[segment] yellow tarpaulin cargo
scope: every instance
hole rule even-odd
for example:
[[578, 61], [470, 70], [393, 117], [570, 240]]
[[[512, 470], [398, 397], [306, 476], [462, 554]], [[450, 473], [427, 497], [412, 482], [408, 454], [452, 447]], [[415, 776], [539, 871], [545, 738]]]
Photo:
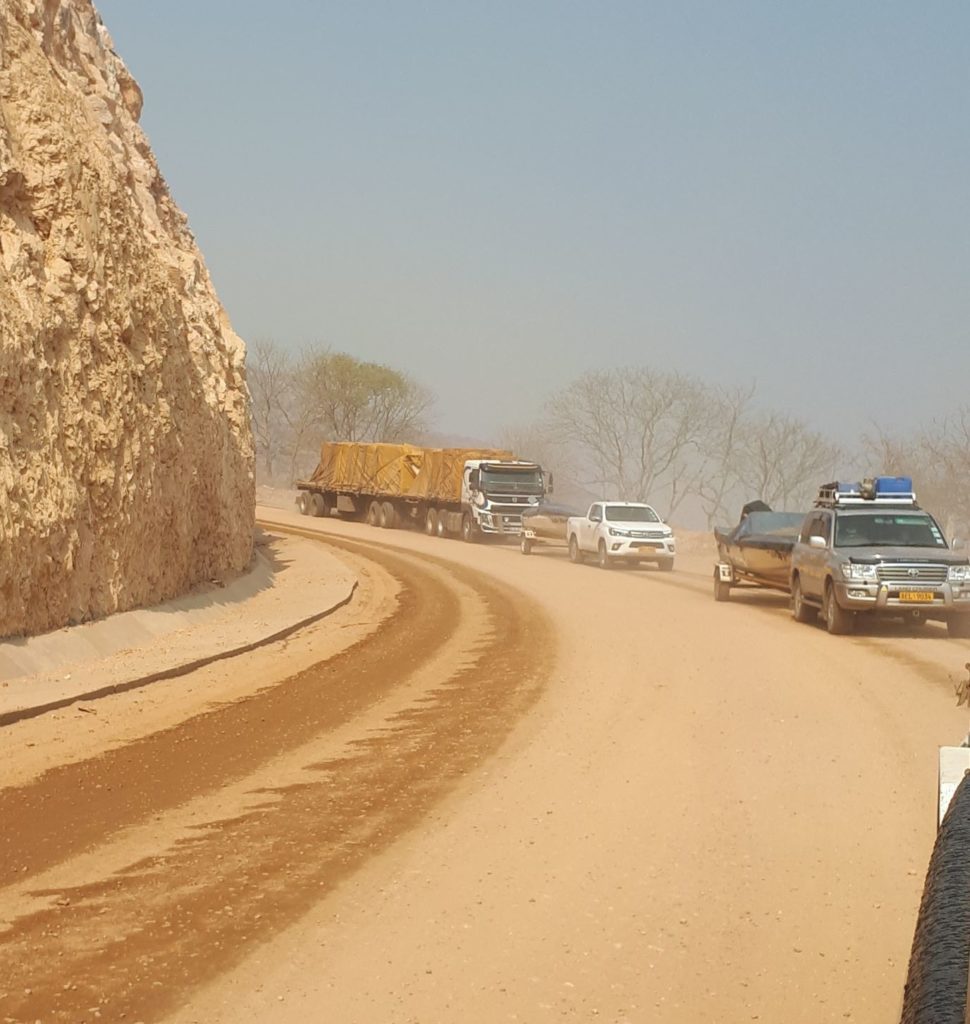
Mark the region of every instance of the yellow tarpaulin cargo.
[[336, 442], [325, 442], [321, 448], [321, 458], [310, 482], [324, 490], [349, 493], [381, 494], [389, 497], [410, 495], [421, 467], [423, 449], [407, 444]]
[[449, 448], [423, 448], [405, 444], [341, 442], [325, 442], [321, 447], [320, 461], [309, 482], [321, 490], [351, 494], [365, 494], [390, 498], [405, 497], [433, 503], [460, 502], [463, 467], [466, 460], [514, 460], [511, 451], [496, 449]]

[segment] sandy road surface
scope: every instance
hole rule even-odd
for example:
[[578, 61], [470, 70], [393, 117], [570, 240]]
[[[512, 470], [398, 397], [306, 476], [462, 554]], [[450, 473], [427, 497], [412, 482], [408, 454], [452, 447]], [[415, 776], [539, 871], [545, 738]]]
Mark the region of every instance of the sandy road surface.
[[325, 534], [361, 572], [358, 600], [317, 632], [167, 691], [167, 699], [127, 695], [102, 702], [97, 729], [75, 734], [62, 715], [4, 730], [12, 757], [0, 796], [0, 1019], [379, 1024], [522, 1021], [887, 1021], [897, 1014], [919, 891], [933, 833], [936, 746], [961, 739], [967, 724], [951, 693], [970, 648], [932, 624], [916, 634], [891, 625], [850, 639], [792, 623], [781, 598], [761, 593], [713, 603], [708, 559], [683, 559], [675, 573], [581, 569], [548, 552], [525, 559], [513, 548], [478, 547], [279, 513], [271, 518]]

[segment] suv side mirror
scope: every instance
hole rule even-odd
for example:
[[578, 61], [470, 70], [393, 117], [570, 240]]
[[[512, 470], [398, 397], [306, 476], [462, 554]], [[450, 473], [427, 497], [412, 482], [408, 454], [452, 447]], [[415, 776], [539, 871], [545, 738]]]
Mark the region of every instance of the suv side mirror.
[[545, 492], [551, 495], [554, 491], [554, 482], [553, 475], [551, 472], [547, 474], [546, 479]]

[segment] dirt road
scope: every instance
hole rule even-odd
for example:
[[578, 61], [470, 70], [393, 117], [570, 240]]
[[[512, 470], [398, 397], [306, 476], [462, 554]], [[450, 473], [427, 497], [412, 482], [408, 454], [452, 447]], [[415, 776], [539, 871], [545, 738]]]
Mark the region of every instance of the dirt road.
[[934, 828], [936, 747], [962, 739], [967, 724], [951, 693], [970, 648], [931, 623], [918, 633], [890, 625], [848, 639], [792, 623], [782, 597], [755, 593], [718, 605], [710, 597], [710, 560], [683, 558], [674, 574], [573, 567], [560, 555], [469, 545], [278, 513], [275, 521], [319, 532], [360, 572], [356, 601], [304, 636], [145, 693], [122, 695], [3, 729], [6, 788], [0, 790], [0, 1020], [382, 1024], [569, 1020], [623, 1022], [884, 1022], [898, 1013], [912, 926]]

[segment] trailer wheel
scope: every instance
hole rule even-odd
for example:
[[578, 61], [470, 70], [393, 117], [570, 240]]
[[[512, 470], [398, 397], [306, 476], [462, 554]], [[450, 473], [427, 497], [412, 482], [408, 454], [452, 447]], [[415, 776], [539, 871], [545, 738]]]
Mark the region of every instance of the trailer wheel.
[[393, 529], [397, 527], [398, 523], [398, 518], [396, 510], [393, 504], [388, 501], [384, 501], [380, 506], [379, 524], [382, 529]]
[[473, 543], [477, 540], [478, 532], [471, 516], [467, 513], [462, 516], [461, 531], [462, 540], [468, 543]]
[[729, 600], [731, 588], [731, 584], [721, 579], [719, 570], [715, 567], [714, 574], [714, 599], [718, 602], [725, 602]]
[[426, 513], [425, 522], [425, 533], [431, 536], [436, 534], [438, 527], [438, 514], [434, 508], [429, 508]]
[[520, 540], [520, 550], [523, 555], [531, 555], [533, 547], [531, 539], [523, 535]]
[[380, 525], [381, 513], [381, 506], [379, 502], [372, 500], [368, 507], [366, 515], [366, 520], [367, 524], [375, 527]]
[[309, 515], [310, 509], [309, 494], [305, 491], [301, 491], [297, 499], [297, 507], [299, 514], [304, 516]]
[[440, 538], [444, 539], [448, 537], [449, 533], [447, 525], [447, 510], [439, 510], [437, 514], [436, 529], [436, 535]]
[[901, 1024], [964, 1024], [967, 998], [968, 966], [970, 959], [970, 783], [965, 776], [955, 791], [937, 835], [925, 881], [913, 939], [904, 994]]
[[315, 492], [312, 496], [312, 515], [315, 517], [326, 517], [329, 513], [329, 507], [324, 495]]

